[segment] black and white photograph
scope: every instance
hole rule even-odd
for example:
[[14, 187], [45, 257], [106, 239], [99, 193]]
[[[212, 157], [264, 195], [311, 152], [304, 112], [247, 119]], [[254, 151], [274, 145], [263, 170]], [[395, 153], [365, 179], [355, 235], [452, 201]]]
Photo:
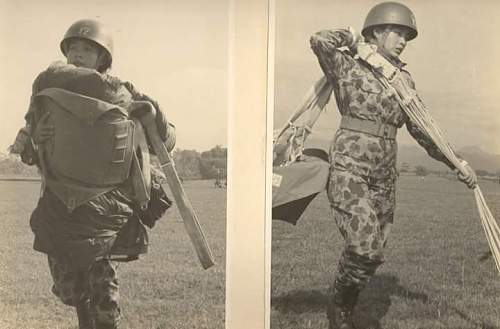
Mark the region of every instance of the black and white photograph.
[[51, 329], [58, 328], [100, 329], [225, 328], [227, 144], [228, 1], [96, 1], [21, 1], [1, 0], [0, 67], [0, 100], [3, 116], [0, 135], [0, 212], [3, 223], [0, 236], [0, 328]]
[[270, 328], [388, 329], [411, 328], [500, 328], [500, 200], [500, 74], [500, 47], [498, 41], [500, 1], [393, 1], [275, 0], [271, 41], [273, 46], [274, 84], [270, 314]]

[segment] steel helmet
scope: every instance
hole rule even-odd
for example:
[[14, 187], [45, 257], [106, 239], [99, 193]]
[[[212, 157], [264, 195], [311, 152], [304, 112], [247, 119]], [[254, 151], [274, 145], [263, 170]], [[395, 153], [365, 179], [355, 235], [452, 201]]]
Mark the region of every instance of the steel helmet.
[[408, 36], [408, 40], [414, 39], [418, 34], [415, 17], [411, 10], [403, 4], [395, 2], [384, 2], [376, 5], [370, 10], [366, 17], [362, 31], [362, 35], [366, 38], [371, 36], [371, 33], [374, 27], [384, 25], [399, 25], [408, 28], [410, 32]]
[[84, 19], [77, 21], [70, 26], [60, 44], [60, 48], [65, 57], [69, 40], [79, 38], [89, 40], [99, 45], [106, 53], [106, 60], [103, 69], [111, 68], [113, 49], [113, 41], [111, 33], [103, 24], [96, 20], [88, 19]]

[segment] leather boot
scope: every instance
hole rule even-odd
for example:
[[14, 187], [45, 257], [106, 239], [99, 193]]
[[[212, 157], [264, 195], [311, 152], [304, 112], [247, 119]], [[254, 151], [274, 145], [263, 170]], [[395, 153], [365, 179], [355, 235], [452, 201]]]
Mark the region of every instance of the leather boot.
[[334, 293], [327, 308], [327, 314], [329, 321], [329, 329], [355, 329], [352, 319], [352, 314], [358, 298], [360, 291], [357, 286], [341, 286], [336, 284], [334, 288]]
[[95, 327], [90, 311], [89, 305], [89, 301], [87, 300], [82, 300], [84, 301], [79, 301], [76, 305], [76, 310], [78, 319], [79, 329], [95, 329]]

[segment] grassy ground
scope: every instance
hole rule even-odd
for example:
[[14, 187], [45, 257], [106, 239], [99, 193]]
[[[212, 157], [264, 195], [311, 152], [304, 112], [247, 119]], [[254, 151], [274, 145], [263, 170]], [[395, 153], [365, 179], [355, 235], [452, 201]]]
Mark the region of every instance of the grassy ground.
[[[476, 208], [473, 194], [458, 182], [436, 177], [428, 177], [424, 180], [409, 176], [402, 176], [398, 181], [397, 207], [394, 226], [386, 254], [386, 260], [362, 295], [355, 312], [356, 322], [363, 328], [454, 328], [458, 329], [479, 328], [489, 329], [500, 328], [500, 280], [492, 258], [487, 255], [488, 247]], [[273, 221], [272, 267], [272, 295], [271, 328], [327, 328], [326, 309], [328, 285], [332, 280], [342, 248], [342, 241], [330, 212], [326, 197], [323, 193], [313, 201], [295, 227], [285, 222]], [[493, 214], [500, 220], [500, 185], [490, 182], [481, 182], [481, 187]]]
[[[186, 190], [197, 212], [217, 262], [217, 266], [205, 271], [201, 267], [177, 211], [173, 206], [152, 231], [150, 238], [151, 243], [150, 252], [138, 261], [120, 264], [119, 272], [122, 306], [124, 312], [123, 329], [202, 328], [224, 328], [225, 274], [225, 255], [226, 189], [214, 189], [213, 182], [186, 182]], [[45, 255], [33, 251], [32, 246], [33, 237], [29, 225], [29, 216], [38, 198], [39, 182], [10, 182], [0, 181], [0, 329], [48, 329], [77, 328], [76, 315], [71, 307], [64, 306], [50, 293], [51, 281]]]

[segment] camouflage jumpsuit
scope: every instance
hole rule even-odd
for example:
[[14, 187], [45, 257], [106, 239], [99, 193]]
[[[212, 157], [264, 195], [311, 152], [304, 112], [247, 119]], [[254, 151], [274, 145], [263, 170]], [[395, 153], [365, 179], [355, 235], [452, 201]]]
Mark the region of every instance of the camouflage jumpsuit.
[[[337, 131], [330, 150], [330, 171], [328, 195], [337, 225], [345, 241], [345, 247], [341, 257], [335, 281], [335, 285], [363, 287], [373, 275], [375, 271], [384, 261], [383, 252], [393, 221], [395, 202], [396, 159], [397, 145], [395, 139], [381, 137], [358, 131], [342, 128]], [[354, 40], [349, 30], [324, 30], [311, 36], [311, 46], [328, 81], [332, 84], [338, 108], [342, 116], [394, 126], [399, 128], [406, 124], [409, 133], [425, 148], [429, 155], [453, 168], [427, 136], [423, 133], [408, 119], [393, 96], [380, 83], [369, 66], [357, 58], [349, 48]], [[410, 85], [414, 88], [414, 84], [408, 72], [403, 71]], [[401, 62], [397, 62], [400, 68], [405, 65]]]

